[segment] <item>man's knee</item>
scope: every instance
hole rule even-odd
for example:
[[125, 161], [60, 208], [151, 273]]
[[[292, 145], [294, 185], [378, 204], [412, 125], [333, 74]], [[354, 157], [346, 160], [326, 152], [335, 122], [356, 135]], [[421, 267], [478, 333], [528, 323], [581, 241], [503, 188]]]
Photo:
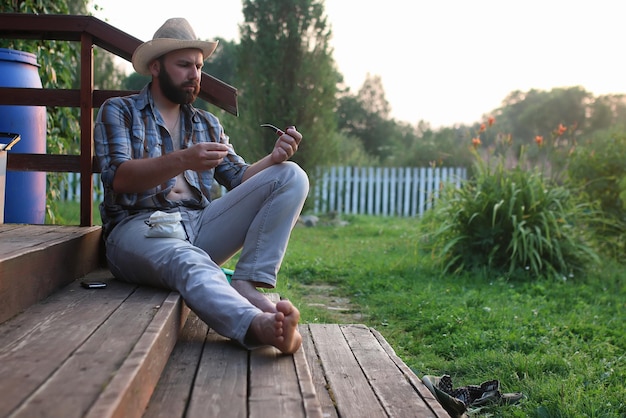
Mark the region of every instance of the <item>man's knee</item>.
[[298, 190], [302, 191], [304, 197], [308, 196], [309, 186], [309, 180], [307, 175], [305, 171], [297, 164], [294, 162], [288, 161], [281, 164], [280, 165], [284, 172], [284, 179], [294, 188]]

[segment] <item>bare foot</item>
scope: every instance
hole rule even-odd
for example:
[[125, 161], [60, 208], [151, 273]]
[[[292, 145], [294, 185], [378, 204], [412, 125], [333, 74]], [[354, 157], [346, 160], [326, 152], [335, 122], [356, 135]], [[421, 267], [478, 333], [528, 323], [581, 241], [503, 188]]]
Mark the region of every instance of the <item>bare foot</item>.
[[248, 337], [253, 341], [261, 344], [274, 346], [283, 353], [287, 354], [291, 354], [297, 351], [300, 347], [302, 343], [302, 338], [297, 328], [300, 316], [298, 309], [291, 304], [288, 300], [281, 300], [276, 305], [277, 313], [261, 313], [254, 318], [248, 331]]
[[277, 311], [276, 307], [264, 294], [257, 290], [257, 283], [245, 280], [231, 280], [231, 286], [235, 289], [251, 303], [262, 311], [272, 313], [276, 313]]

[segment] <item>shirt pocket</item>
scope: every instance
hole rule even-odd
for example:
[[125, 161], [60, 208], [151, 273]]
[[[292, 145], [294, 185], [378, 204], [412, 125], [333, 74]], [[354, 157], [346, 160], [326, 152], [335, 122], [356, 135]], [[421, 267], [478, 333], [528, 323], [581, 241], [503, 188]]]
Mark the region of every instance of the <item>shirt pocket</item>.
[[162, 156], [162, 140], [160, 136], [156, 134], [148, 135], [143, 127], [135, 127], [132, 132], [132, 136], [133, 158], [152, 158]]

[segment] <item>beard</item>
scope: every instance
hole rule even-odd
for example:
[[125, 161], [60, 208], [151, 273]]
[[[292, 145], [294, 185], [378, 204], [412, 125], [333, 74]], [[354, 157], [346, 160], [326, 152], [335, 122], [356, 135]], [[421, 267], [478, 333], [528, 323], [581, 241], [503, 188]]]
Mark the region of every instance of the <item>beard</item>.
[[[164, 66], [162, 64], [158, 77], [159, 83], [162, 91], [165, 97], [172, 102], [179, 104], [190, 104], [194, 102], [200, 91], [200, 85], [198, 82], [190, 81], [186, 81], [179, 86], [175, 84]], [[186, 87], [193, 87], [193, 90], [186, 89]]]

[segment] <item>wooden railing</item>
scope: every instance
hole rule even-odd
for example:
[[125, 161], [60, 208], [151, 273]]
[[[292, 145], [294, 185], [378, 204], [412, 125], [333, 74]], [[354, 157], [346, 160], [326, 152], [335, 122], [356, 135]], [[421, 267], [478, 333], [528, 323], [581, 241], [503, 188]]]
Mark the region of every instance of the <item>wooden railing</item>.
[[[0, 87], [0, 105], [80, 107], [80, 155], [23, 154], [8, 153], [7, 170], [20, 171], [65, 172], [77, 172], [81, 174], [80, 226], [93, 226], [93, 173], [99, 171], [93, 156], [93, 109], [99, 107], [107, 98], [135, 93], [131, 91], [115, 90], [94, 90], [93, 47], [98, 46], [130, 62], [134, 50], [143, 42], [92, 16], [14, 14], [0, 13], [0, 39], [29, 39], [71, 41], [80, 42], [80, 89], [49, 89]], [[237, 116], [237, 89], [203, 72], [199, 97]]]

